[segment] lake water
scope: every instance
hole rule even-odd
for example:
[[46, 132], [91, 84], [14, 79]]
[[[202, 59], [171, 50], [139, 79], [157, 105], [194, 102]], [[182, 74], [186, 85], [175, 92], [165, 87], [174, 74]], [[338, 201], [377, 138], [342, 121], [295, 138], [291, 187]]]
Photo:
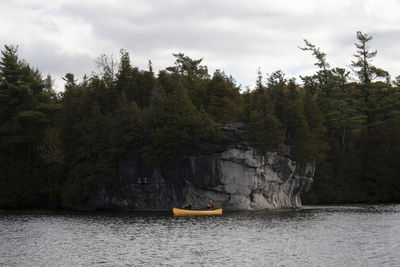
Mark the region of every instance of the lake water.
[[290, 211], [227, 213], [221, 216], [199, 217], [174, 217], [168, 213], [147, 214], [127, 213], [20, 213], [0, 212], [0, 265], [11, 266], [184, 266], [192, 265], [197, 266], [400, 266], [400, 205], [379, 205], [377, 206], [309, 206], [300, 210]]

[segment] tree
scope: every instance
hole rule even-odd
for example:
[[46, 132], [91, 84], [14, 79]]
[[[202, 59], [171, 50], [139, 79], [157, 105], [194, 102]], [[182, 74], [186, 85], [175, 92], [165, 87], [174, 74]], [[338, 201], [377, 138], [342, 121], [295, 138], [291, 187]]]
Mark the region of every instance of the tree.
[[267, 80], [267, 85], [268, 87], [281, 86], [286, 84], [287, 82], [287, 78], [286, 80], [285, 75], [282, 70], [278, 70], [268, 75]]
[[48, 81], [44, 80], [38, 70], [32, 68], [26, 63], [18, 58], [16, 46], [6, 45], [4, 50], [1, 51], [2, 57], [0, 61], [0, 174], [0, 206], [12, 206], [16, 207], [21, 206], [31, 207], [37, 205], [41, 200], [40, 189], [43, 185], [42, 173], [43, 159], [37, 156], [43, 139], [43, 134], [50, 123], [51, 113], [56, 110], [49, 94], [50, 90]]
[[176, 73], [192, 78], [198, 78], [202, 79], [210, 77], [209, 76], [207, 67], [199, 64], [202, 62], [203, 58], [195, 60], [190, 58], [191, 57], [186, 56], [182, 53], [177, 53], [179, 54], [174, 54], [172, 55], [176, 58], [175, 65], [176, 66], [171, 67], [167, 67], [166, 70], [172, 73]]
[[167, 67], [166, 69], [171, 75], [175, 82], [179, 84], [178, 86], [185, 87], [187, 90], [190, 98], [193, 103], [197, 109], [205, 108], [206, 95], [207, 85], [209, 81], [209, 77], [208, 70], [207, 66], [201, 65], [202, 58], [196, 60], [184, 55], [182, 52], [177, 54], [173, 54], [176, 59], [175, 62], [175, 66]]
[[400, 75], [396, 76], [396, 77], [394, 81], [393, 80], [393, 85], [397, 87], [400, 87]]
[[104, 80], [108, 87], [112, 87], [114, 83], [116, 74], [116, 68], [117, 64], [113, 56], [108, 56], [104, 54], [102, 54], [97, 58], [96, 63], [97, 67], [100, 71], [99, 76], [103, 77]]
[[276, 150], [280, 148], [284, 142], [284, 129], [281, 122], [276, 118], [273, 113], [269, 114], [266, 114], [258, 110], [253, 110], [250, 115], [250, 130], [251, 136], [258, 148], [262, 151], [267, 151]]
[[150, 64], [149, 71], [141, 71], [136, 67], [132, 67], [129, 54], [126, 50], [120, 49], [120, 62], [118, 72], [116, 76], [116, 88], [119, 93], [121, 97], [126, 97], [128, 102], [134, 101], [141, 109], [149, 105], [150, 99], [151, 91], [155, 85], [155, 80], [154, 75]]
[[292, 156], [294, 160], [301, 162], [309, 162], [315, 160], [316, 155], [313, 151], [313, 147], [311, 144], [311, 136], [309, 127], [306, 116], [304, 110], [304, 106], [302, 98], [295, 84], [289, 84], [288, 86], [289, 94], [287, 98], [282, 111], [283, 113], [282, 121], [285, 128], [285, 139], [287, 140], [287, 144], [291, 147]]
[[317, 95], [311, 95], [306, 92], [303, 102], [304, 104], [304, 111], [310, 134], [310, 142], [309, 144], [311, 152], [315, 160], [319, 162], [323, 161], [325, 156], [325, 152], [329, 149], [329, 145], [326, 139], [326, 134], [327, 130], [325, 124], [325, 118], [323, 113], [319, 107], [317, 101]]
[[216, 70], [211, 80], [208, 84], [206, 91], [205, 104], [206, 110], [210, 115], [215, 122], [224, 123], [235, 121], [238, 117], [241, 111], [240, 94], [233, 81], [222, 72], [218, 70]]
[[332, 129], [336, 131], [339, 137], [342, 150], [341, 157], [342, 163], [345, 163], [346, 149], [347, 137], [350, 131], [359, 130], [364, 125], [366, 120], [366, 116], [361, 113], [354, 108], [354, 105], [350, 104], [349, 105], [349, 101], [339, 99], [331, 101], [331, 111], [326, 114], [327, 121]]
[[[282, 123], [277, 117], [275, 113], [275, 105], [273, 102], [272, 95], [277, 91], [272, 91], [264, 87], [262, 83], [262, 77], [260, 71], [259, 73], [258, 80], [256, 89], [252, 93], [250, 100], [249, 120], [250, 136], [257, 146], [261, 151], [276, 150], [280, 148], [284, 144], [285, 138], [285, 129], [282, 124]], [[285, 84], [284, 74], [280, 71], [276, 71], [268, 79], [268, 85], [271, 86], [278, 87]]]
[[372, 60], [377, 54], [377, 50], [371, 51], [367, 44], [373, 37], [366, 34], [364, 34], [359, 30], [356, 35], [358, 42], [354, 44], [357, 48], [356, 54], [352, 55], [357, 59], [355, 61], [351, 61], [351, 65], [354, 69], [353, 70], [359, 79], [362, 84], [367, 85], [375, 79], [379, 77], [386, 78], [389, 76], [388, 72], [382, 69], [376, 67], [372, 65]]
[[[317, 59], [317, 61], [314, 65], [318, 66], [320, 70], [315, 77], [316, 78], [317, 78], [320, 84], [327, 84], [329, 80], [330, 76], [330, 72], [329, 70], [330, 66], [328, 62], [326, 60], [326, 54], [320, 51], [320, 48], [318, 48], [305, 39], [304, 40], [306, 46], [304, 47], [300, 47], [301, 50], [306, 51], [311, 51], [313, 56]], [[301, 78], [306, 80], [308, 79], [306, 78]]]
[[124, 96], [128, 99], [132, 100], [135, 98], [130, 96], [128, 96], [129, 91], [131, 86], [132, 86], [131, 82], [133, 77], [133, 70], [130, 61], [129, 53], [126, 51], [121, 49], [120, 52], [120, 59], [118, 72], [116, 76], [117, 76], [117, 83], [116, 85], [122, 97], [123, 96]]

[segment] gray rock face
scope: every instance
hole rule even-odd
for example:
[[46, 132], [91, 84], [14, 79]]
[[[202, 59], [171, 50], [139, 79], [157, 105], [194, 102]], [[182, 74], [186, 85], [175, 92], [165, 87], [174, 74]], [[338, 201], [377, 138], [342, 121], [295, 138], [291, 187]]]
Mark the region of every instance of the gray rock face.
[[[89, 208], [102, 209], [157, 210], [167, 210], [173, 207], [182, 207], [187, 200], [191, 200], [195, 209], [204, 208], [210, 200], [214, 201], [217, 207], [222, 207], [226, 210], [258, 210], [288, 208], [296, 208], [301, 207], [300, 194], [309, 190], [312, 184], [315, 168], [314, 163], [304, 164], [293, 162], [285, 151], [260, 153], [254, 148], [236, 136], [237, 143], [228, 142], [226, 148], [221, 152], [205, 156], [196, 156], [182, 161], [172, 162], [162, 168], [146, 169], [138, 156], [130, 155], [119, 161], [119, 183], [118, 190], [114, 192], [100, 192], [89, 200], [88, 204]], [[242, 123], [237, 127], [243, 127]]]

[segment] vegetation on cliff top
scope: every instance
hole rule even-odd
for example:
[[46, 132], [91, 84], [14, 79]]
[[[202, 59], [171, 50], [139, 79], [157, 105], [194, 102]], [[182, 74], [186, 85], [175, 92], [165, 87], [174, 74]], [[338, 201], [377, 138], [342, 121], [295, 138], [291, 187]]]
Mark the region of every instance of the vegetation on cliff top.
[[43, 78], [38, 70], [18, 58], [16, 46], [4, 46], [0, 66], [0, 208], [74, 208], [84, 204], [91, 193], [102, 188], [112, 189], [117, 182], [117, 160], [128, 151], [139, 151], [148, 166], [159, 166], [170, 160], [179, 160], [191, 155], [212, 153], [225, 138], [218, 124], [236, 121], [248, 122], [252, 140], [261, 151], [275, 150], [284, 145], [290, 145], [293, 159], [304, 162], [317, 161], [314, 189], [306, 196], [306, 201], [314, 203], [359, 202], [400, 202], [400, 76], [393, 82], [387, 72], [373, 65], [372, 59], [378, 54], [368, 47], [369, 36], [358, 31], [355, 56], [351, 64], [353, 73], [358, 77], [358, 82], [351, 79], [351, 71], [340, 68], [331, 68], [324, 52], [306, 40], [302, 50], [311, 52], [319, 69], [314, 75], [301, 77], [302, 87], [293, 79], [287, 79], [282, 71], [277, 71], [264, 78], [260, 73], [254, 90], [241, 90], [232, 77], [219, 70], [210, 75], [200, 59], [194, 60], [180, 53], [175, 55], [175, 65], [154, 74], [150, 61], [148, 70], [141, 70], [131, 64], [129, 53], [121, 49], [118, 70], [104, 55], [100, 59], [101, 73], [86, 76], [79, 83], [71, 72], [65, 75], [65, 91], [57, 94], [53, 91], [51, 77]]

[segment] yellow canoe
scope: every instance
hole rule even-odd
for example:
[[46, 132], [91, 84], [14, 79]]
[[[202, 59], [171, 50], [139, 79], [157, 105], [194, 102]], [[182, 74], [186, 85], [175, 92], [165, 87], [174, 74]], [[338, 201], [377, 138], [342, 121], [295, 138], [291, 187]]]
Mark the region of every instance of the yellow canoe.
[[221, 215], [222, 213], [222, 208], [213, 210], [189, 210], [183, 209], [173, 208], [173, 214], [176, 216], [184, 216], [203, 215]]

